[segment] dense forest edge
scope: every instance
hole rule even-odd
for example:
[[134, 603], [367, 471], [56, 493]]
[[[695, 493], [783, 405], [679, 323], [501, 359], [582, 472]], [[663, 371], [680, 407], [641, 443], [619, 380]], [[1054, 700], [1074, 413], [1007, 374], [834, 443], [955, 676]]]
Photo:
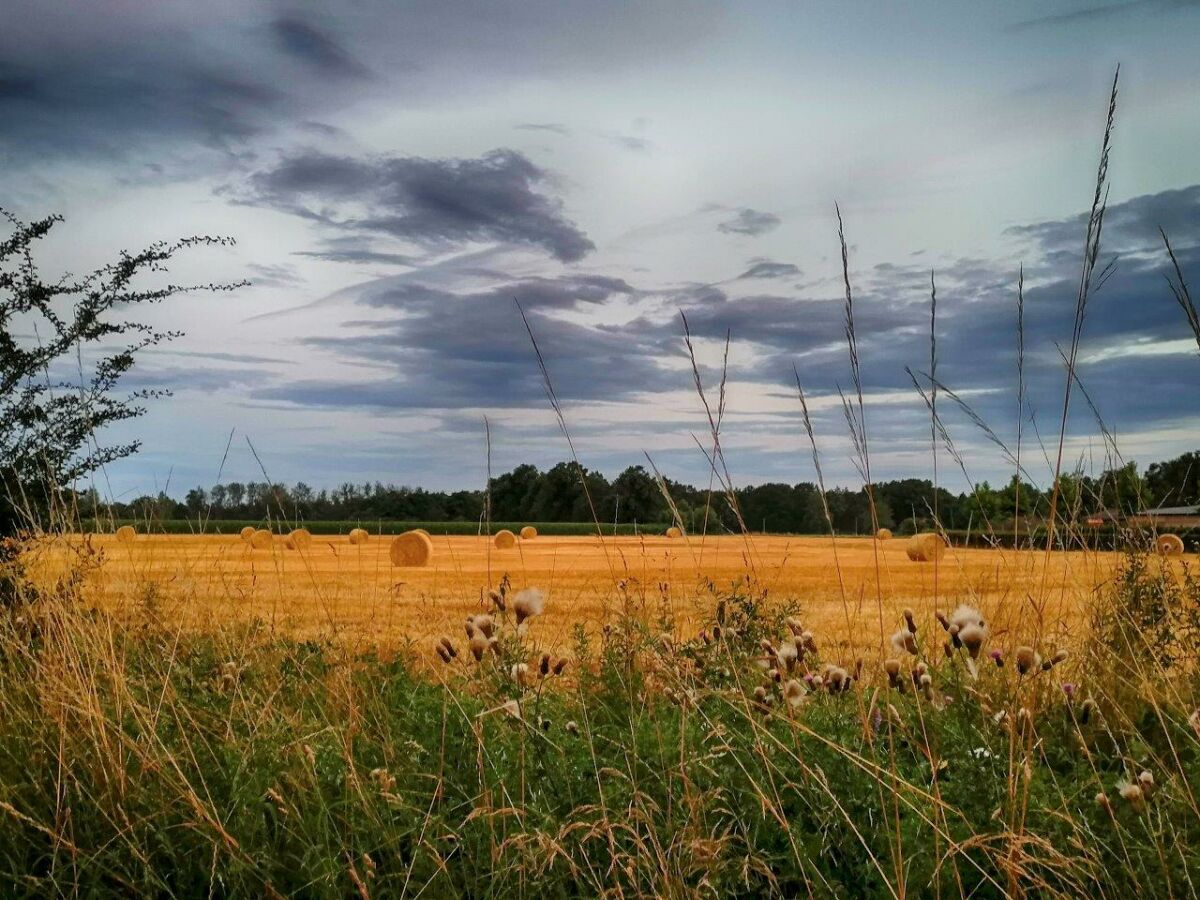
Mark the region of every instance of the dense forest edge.
[[[230, 482], [189, 490], [181, 501], [164, 494], [139, 497], [127, 503], [105, 503], [94, 490], [77, 496], [80, 520], [96, 530], [126, 522], [169, 533], [232, 532], [246, 524], [302, 522], [316, 533], [340, 533], [358, 525], [371, 525], [382, 534], [418, 526], [439, 534], [476, 534], [489, 523], [493, 528], [536, 523], [548, 534], [591, 534], [633, 534], [656, 531], [673, 520], [663, 492], [668, 491], [687, 530], [715, 533], [740, 531], [728, 495], [664, 478], [661, 483], [641, 466], [630, 466], [611, 481], [598, 471], [583, 470], [599, 523], [593, 519], [575, 463], [562, 462], [544, 471], [528, 463], [491, 479], [489, 489], [444, 492], [376, 482], [316, 490], [302, 482], [289, 486], [264, 482]], [[906, 534], [937, 526], [963, 542], [992, 541], [1012, 532], [1035, 536], [1047, 517], [1051, 491], [1014, 478], [1001, 488], [980, 481], [971, 492], [954, 493], [925, 479], [909, 478], [874, 483], [873, 494], [879, 525]], [[1060, 477], [1059, 515], [1079, 523], [1101, 514], [1112, 520], [1146, 509], [1193, 504], [1200, 498], [1200, 452], [1195, 451], [1140, 469], [1134, 461], [1093, 476], [1078, 472]], [[821, 534], [829, 531], [819, 487], [810, 481], [793, 484], [767, 483], [736, 489], [736, 503], [749, 531], [786, 534]], [[825, 492], [833, 527], [838, 534], [869, 534], [873, 528], [867, 491], [836, 486]]]

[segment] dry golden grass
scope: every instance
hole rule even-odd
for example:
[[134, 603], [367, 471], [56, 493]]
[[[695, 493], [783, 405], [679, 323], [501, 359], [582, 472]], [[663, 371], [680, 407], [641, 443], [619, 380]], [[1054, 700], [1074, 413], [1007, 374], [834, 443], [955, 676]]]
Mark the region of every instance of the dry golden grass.
[[[651, 621], [669, 610], [682, 634], [694, 633], [711, 618], [715, 594], [736, 585], [765, 594], [769, 602], [798, 601], [805, 624], [849, 652], [880, 646], [908, 606], [929, 623], [934, 611], [966, 602], [979, 606], [999, 638], [1036, 631], [1042, 639], [1068, 641], [1068, 627], [1080, 617], [1084, 600], [1108, 579], [1119, 556], [1113, 553], [1016, 551], [950, 548], [937, 563], [909, 561], [903, 541], [881, 542], [866, 538], [756, 536], [607, 538], [546, 536], [501, 552], [485, 537], [435, 536], [433, 560], [423, 568], [393, 568], [387, 539], [352, 545], [346, 536], [315, 536], [311, 544], [290, 553], [277, 541], [267, 550], [253, 550], [237, 537], [143, 535], [134, 543], [118, 543], [111, 535], [88, 538], [101, 560], [87, 578], [86, 597], [97, 606], [118, 614], [133, 614], [151, 596], [157, 611], [187, 629], [203, 629], [213, 624], [260, 619], [284, 635], [334, 634], [356, 646], [394, 647], [409, 639], [429, 643], [442, 633], [459, 634], [465, 616], [487, 608], [486, 592], [507, 575], [514, 589], [537, 586], [548, 594], [547, 611], [538, 624], [539, 637], [549, 646], [565, 651], [576, 622], [594, 630], [618, 612], [631, 611]], [[47, 576], [71, 559], [84, 538], [60, 538], [38, 550], [33, 570]]]

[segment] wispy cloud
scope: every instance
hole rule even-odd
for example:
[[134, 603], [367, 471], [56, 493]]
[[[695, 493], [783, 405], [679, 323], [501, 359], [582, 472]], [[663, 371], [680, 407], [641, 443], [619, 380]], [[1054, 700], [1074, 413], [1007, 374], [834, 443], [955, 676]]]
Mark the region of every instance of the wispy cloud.
[[1016, 32], [1037, 29], [1089, 24], [1096, 22], [1105, 22], [1147, 12], [1164, 13], [1200, 6], [1195, 0], [1130, 0], [1122, 2], [1085, 6], [1080, 9], [1034, 17], [1015, 22], [1006, 27], [1008, 31]]
[[749, 266], [738, 278], [743, 279], [770, 279], [788, 277], [797, 277], [802, 274], [800, 268], [790, 263], [782, 263], [764, 259], [752, 260]]
[[718, 231], [728, 234], [736, 234], [750, 236], [757, 236], [770, 232], [779, 226], [782, 220], [774, 213], [756, 210], [751, 208], [742, 208], [731, 218], [721, 222], [716, 226]]
[[370, 76], [369, 69], [353, 56], [333, 38], [312, 23], [294, 15], [280, 16], [272, 22], [271, 28], [279, 46], [284, 52], [325, 75], [342, 78], [365, 78]]

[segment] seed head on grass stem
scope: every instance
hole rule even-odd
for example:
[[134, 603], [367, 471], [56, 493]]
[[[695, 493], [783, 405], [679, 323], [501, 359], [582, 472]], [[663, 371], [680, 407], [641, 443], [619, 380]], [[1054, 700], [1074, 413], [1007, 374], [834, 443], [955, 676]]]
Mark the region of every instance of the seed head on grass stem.
[[528, 619], [539, 615], [544, 611], [545, 597], [541, 590], [534, 588], [526, 588], [516, 594], [513, 600], [513, 608], [518, 626]]
[[470, 637], [469, 644], [469, 649], [476, 662], [481, 662], [490, 645], [490, 639], [477, 631]]
[[914, 632], [909, 630], [907, 627], [902, 627], [891, 635], [890, 642], [891, 646], [894, 652], [901, 654], [906, 653], [913, 656], [918, 655], [918, 648]]
[[1016, 649], [1015, 657], [1016, 667], [1019, 674], [1023, 675], [1027, 674], [1034, 669], [1040, 667], [1041, 661], [1040, 655], [1032, 647], [1026, 646], [1021, 646]]

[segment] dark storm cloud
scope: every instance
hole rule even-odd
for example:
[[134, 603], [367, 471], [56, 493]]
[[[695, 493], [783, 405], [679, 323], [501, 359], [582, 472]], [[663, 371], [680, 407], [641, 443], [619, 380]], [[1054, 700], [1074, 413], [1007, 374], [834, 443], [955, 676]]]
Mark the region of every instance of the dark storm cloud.
[[142, 161], [175, 153], [191, 158], [199, 150], [217, 150], [237, 161], [260, 150], [255, 139], [303, 128], [359, 103], [381, 98], [413, 108], [472, 91], [488, 92], [516, 77], [615, 71], [644, 63], [648, 53], [688, 46], [720, 32], [721, 14], [686, 2], [631, 6], [618, 15], [598, 4], [529, 0], [498, 13], [495, 4], [479, 0], [453, 4], [424, 0], [403, 4], [371, 0], [338, 7], [335, 31], [312, 5], [268, 0], [253, 4], [214, 0], [200, 16], [197, 5], [178, 2], [101, 4], [64, 3], [59, 0], [7, 0], [0, 32], [0, 158], [9, 165], [41, 163], [49, 156]]
[[166, 137], [188, 136], [210, 147], [224, 148], [260, 133], [267, 124], [285, 112], [284, 93], [248, 74], [227, 70], [198, 61], [159, 66], [154, 58], [143, 61], [112, 59], [95, 62], [94, 67], [70, 60], [52, 68], [10, 67], [5, 80], [10, 89], [0, 91], [0, 113], [8, 123], [0, 139], [0, 148], [11, 161], [33, 153], [118, 155], [125, 152], [132, 135], [151, 134]]
[[282, 50], [326, 75], [347, 78], [367, 78], [370, 71], [332, 38], [311, 23], [294, 16], [282, 16], [271, 23], [271, 30]]
[[[1105, 213], [1103, 232], [1106, 246], [1115, 251], [1125, 252], [1160, 248], [1162, 243], [1157, 229], [1163, 228], [1174, 242], [1177, 235], [1194, 239], [1200, 217], [1200, 184], [1188, 187], [1140, 196], [1124, 202], [1110, 205]], [[1049, 254], [1076, 254], [1081, 259], [1087, 214], [1080, 214], [1071, 217], [1009, 228], [1007, 233], [1034, 240], [1043, 252]]]
[[786, 277], [797, 277], [801, 275], [801, 270], [792, 263], [782, 263], [761, 259], [752, 261], [748, 269], [738, 276], [739, 279], [770, 279]]
[[363, 292], [361, 304], [390, 316], [347, 324], [362, 329], [357, 334], [307, 339], [308, 347], [391, 370], [390, 377], [354, 384], [308, 380], [259, 391], [257, 397], [303, 405], [420, 408], [540, 406], [544, 393], [535, 355], [514, 300], [524, 307], [558, 392], [563, 399], [615, 400], [652, 387], [661, 372], [654, 360], [654, 335], [641, 338], [624, 330], [571, 323], [555, 313], [595, 305], [633, 291], [624, 281], [603, 277], [571, 276], [554, 279], [530, 279], [475, 293], [455, 293], [414, 283]]
[[723, 233], [756, 236], [772, 231], [781, 224], [781, 219], [775, 214], [748, 208], [742, 208], [732, 218], [717, 224], [717, 230]]
[[492, 241], [540, 246], [562, 261], [577, 261], [595, 247], [582, 231], [564, 215], [561, 201], [544, 191], [553, 182], [549, 174], [518, 152], [498, 148], [474, 159], [429, 159], [417, 157], [356, 158], [312, 152], [286, 157], [274, 167], [251, 176], [249, 202], [290, 212], [342, 229], [386, 235], [423, 245]]
[[[794, 364], [813, 398], [833, 396], [852, 385], [846, 350], [844, 297], [837, 287], [824, 296], [734, 291], [740, 281], [649, 290], [600, 274], [510, 280], [486, 270], [470, 268], [471, 277], [491, 280], [485, 289], [453, 290], [453, 275], [436, 286], [420, 282], [422, 271], [368, 283], [357, 290], [358, 321], [346, 324], [354, 333], [312, 339], [311, 348], [396, 373], [365, 385], [308, 381], [265, 389], [262, 398], [300, 404], [437, 408], [508, 406], [543, 408], [540, 377], [513, 299], [519, 300], [530, 319], [561, 398], [576, 401], [625, 400], [645, 391], [690, 389], [678, 312], [686, 314], [693, 337], [719, 347], [727, 335], [757, 351], [749, 359], [736, 353], [730, 376], [760, 383], [764, 392], [792, 396]], [[1200, 272], [1200, 217], [1188, 217], [1200, 187], [1139, 197], [1112, 206], [1106, 251], [1123, 255], [1113, 278], [1091, 300], [1084, 329], [1079, 376], [1108, 422], [1133, 431], [1195, 410], [1183, 402], [1200, 367], [1193, 348], [1181, 354], [1139, 355], [1137, 347], [1188, 338], [1189, 332], [1163, 281], [1165, 254], [1136, 250], [1152, 245], [1157, 221], [1175, 222], [1177, 254], [1186, 273]], [[938, 380], [961, 395], [1001, 434], [1010, 438], [1015, 420], [1017, 262], [965, 258], [938, 267]], [[901, 398], [906, 402], [872, 405], [872, 429], [892, 452], [921, 449], [914, 430], [927, 429], [928, 416], [904, 368], [919, 374], [929, 370], [929, 270], [922, 266], [889, 263], [857, 271], [851, 254], [856, 326], [865, 389], [870, 395]], [[1048, 428], [1060, 408], [1065, 375], [1055, 341], [1065, 348], [1072, 334], [1078, 261], [1059, 252], [1074, 227], [1081, 242], [1084, 222], [1072, 217], [1023, 227], [1014, 232], [1026, 242], [1025, 320], [1027, 414], [1036, 413]], [[984, 439], [948, 399], [942, 411], [965, 447]], [[720, 353], [701, 350], [700, 366], [706, 384], [717, 383]], [[836, 404], [816, 414], [822, 428], [842, 435], [841, 410]], [[1077, 395], [1072, 427], [1094, 431], [1091, 411]], [[638, 310], [637, 316], [602, 325], [613, 305]]]

